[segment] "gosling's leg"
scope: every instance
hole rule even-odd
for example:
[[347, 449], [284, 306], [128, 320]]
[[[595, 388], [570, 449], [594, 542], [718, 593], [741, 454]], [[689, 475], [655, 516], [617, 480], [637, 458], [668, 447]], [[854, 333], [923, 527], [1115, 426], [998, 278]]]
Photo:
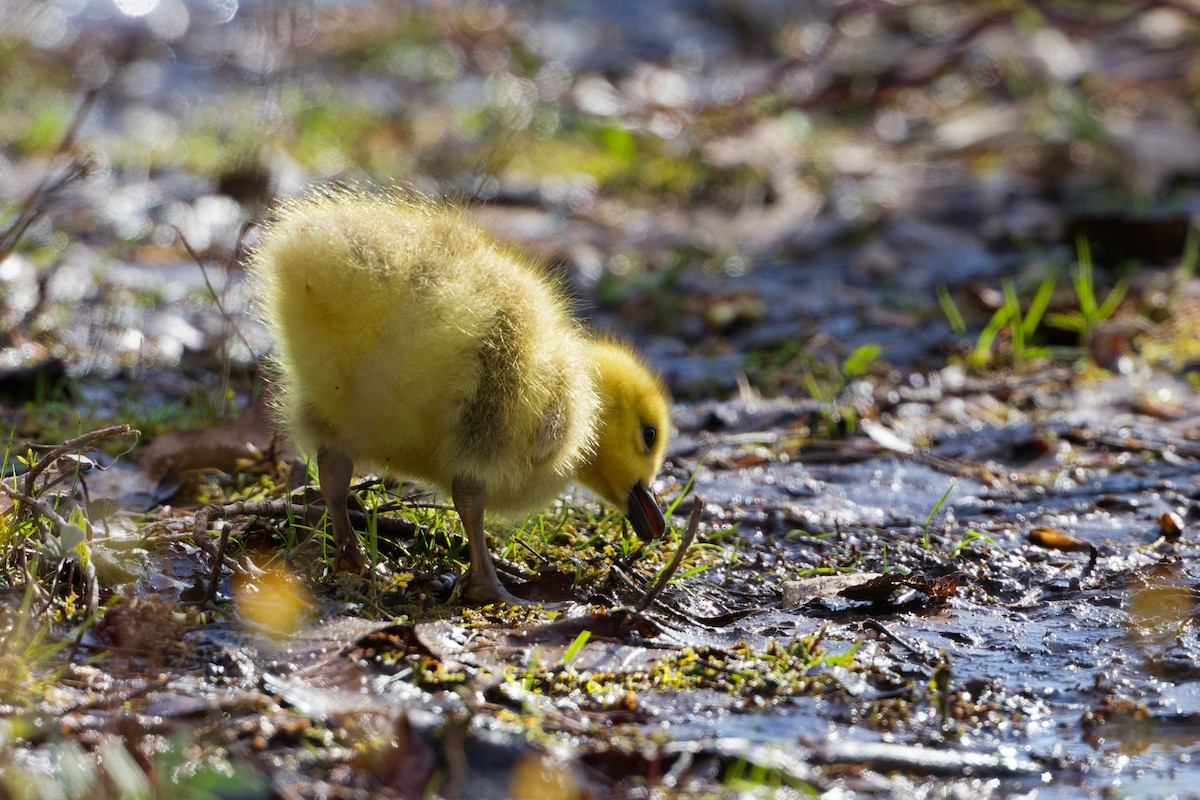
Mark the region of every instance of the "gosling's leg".
[[362, 546], [350, 523], [347, 504], [354, 463], [350, 456], [339, 450], [328, 448], [320, 448], [317, 455], [318, 475], [321, 489], [325, 499], [327, 512], [332, 523], [335, 540], [338, 546], [339, 562], [351, 571], [363, 572], [366, 562]]
[[455, 588], [456, 593], [461, 592], [467, 601], [483, 604], [499, 602], [515, 605], [529, 605], [530, 603], [514, 596], [500, 583], [486, 541], [484, 522], [485, 487], [477, 481], [465, 478], [456, 478], [452, 481], [451, 492], [453, 501], [461, 519], [468, 539], [470, 563], [468, 571]]

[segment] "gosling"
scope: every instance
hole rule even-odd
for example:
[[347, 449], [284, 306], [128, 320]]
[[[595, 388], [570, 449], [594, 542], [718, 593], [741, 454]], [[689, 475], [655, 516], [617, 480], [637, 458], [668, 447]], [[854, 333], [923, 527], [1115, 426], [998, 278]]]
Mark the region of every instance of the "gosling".
[[571, 315], [561, 289], [534, 260], [499, 243], [467, 219], [461, 209], [406, 192], [327, 187], [279, 204], [248, 261], [260, 289], [262, 315], [277, 341], [278, 423], [301, 449], [316, 454], [319, 480], [342, 564], [359, 572], [365, 567], [363, 548], [350, 523], [346, 501], [355, 464], [428, 484], [453, 500], [469, 541], [469, 568], [456, 587], [468, 601], [521, 603], [500, 583], [486, 543], [484, 512], [510, 518], [547, 506], [571, 481], [580, 483], [623, 512], [641, 539], [661, 536], [667, 524], [649, 488], [660, 467], [669, 433], [669, 396], [660, 378], [625, 344], [588, 334]]

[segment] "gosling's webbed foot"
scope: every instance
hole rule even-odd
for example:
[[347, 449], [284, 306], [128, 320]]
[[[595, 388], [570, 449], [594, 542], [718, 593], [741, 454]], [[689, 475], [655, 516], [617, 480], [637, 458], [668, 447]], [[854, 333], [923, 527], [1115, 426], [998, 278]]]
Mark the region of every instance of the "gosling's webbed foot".
[[356, 535], [352, 544], [341, 543], [338, 553], [337, 567], [346, 571], [360, 574], [367, 571], [367, 563], [364, 550]]
[[511, 605], [536, 605], [531, 602], [512, 595], [500, 582], [487, 547], [484, 526], [484, 506], [486, 499], [486, 490], [483, 484], [477, 480], [458, 476], [452, 483], [452, 499], [459, 514], [468, 539], [470, 562], [469, 570], [456, 582], [451, 599], [461, 597], [469, 602], [480, 604], [501, 602]]
[[539, 603], [515, 596], [496, 579], [490, 582], [478, 574], [473, 567], [456, 580], [450, 599], [460, 599], [475, 605], [484, 605], [498, 603], [519, 606], [533, 606]]

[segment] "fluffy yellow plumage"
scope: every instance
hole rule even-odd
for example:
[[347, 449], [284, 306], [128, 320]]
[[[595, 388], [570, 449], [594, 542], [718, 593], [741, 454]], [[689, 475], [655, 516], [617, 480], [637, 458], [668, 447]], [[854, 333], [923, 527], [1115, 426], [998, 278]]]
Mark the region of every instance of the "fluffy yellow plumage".
[[355, 463], [423, 481], [453, 497], [471, 544], [471, 566], [466, 578], [466, 596], [475, 601], [516, 600], [500, 585], [485, 544], [483, 509], [511, 517], [546, 505], [574, 479], [626, 512], [640, 536], [651, 539], [666, 525], [647, 488], [660, 466], [668, 431], [668, 397], [662, 383], [625, 344], [590, 337], [571, 316], [561, 292], [536, 263], [491, 239], [458, 209], [407, 194], [326, 189], [281, 204], [251, 256], [250, 266], [260, 285], [263, 314], [276, 339], [281, 388], [280, 421], [300, 447], [317, 454], [319, 477], [344, 562], [362, 568], [362, 551], [346, 512], [348, 486]]

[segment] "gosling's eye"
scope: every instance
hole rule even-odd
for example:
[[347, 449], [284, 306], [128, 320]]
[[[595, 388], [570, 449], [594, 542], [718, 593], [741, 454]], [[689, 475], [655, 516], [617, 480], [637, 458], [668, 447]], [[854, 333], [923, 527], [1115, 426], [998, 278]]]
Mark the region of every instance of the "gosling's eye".
[[657, 431], [655, 427], [651, 425], [645, 425], [642, 430], [642, 436], [643, 442], [647, 450], [652, 449], [657, 439]]

